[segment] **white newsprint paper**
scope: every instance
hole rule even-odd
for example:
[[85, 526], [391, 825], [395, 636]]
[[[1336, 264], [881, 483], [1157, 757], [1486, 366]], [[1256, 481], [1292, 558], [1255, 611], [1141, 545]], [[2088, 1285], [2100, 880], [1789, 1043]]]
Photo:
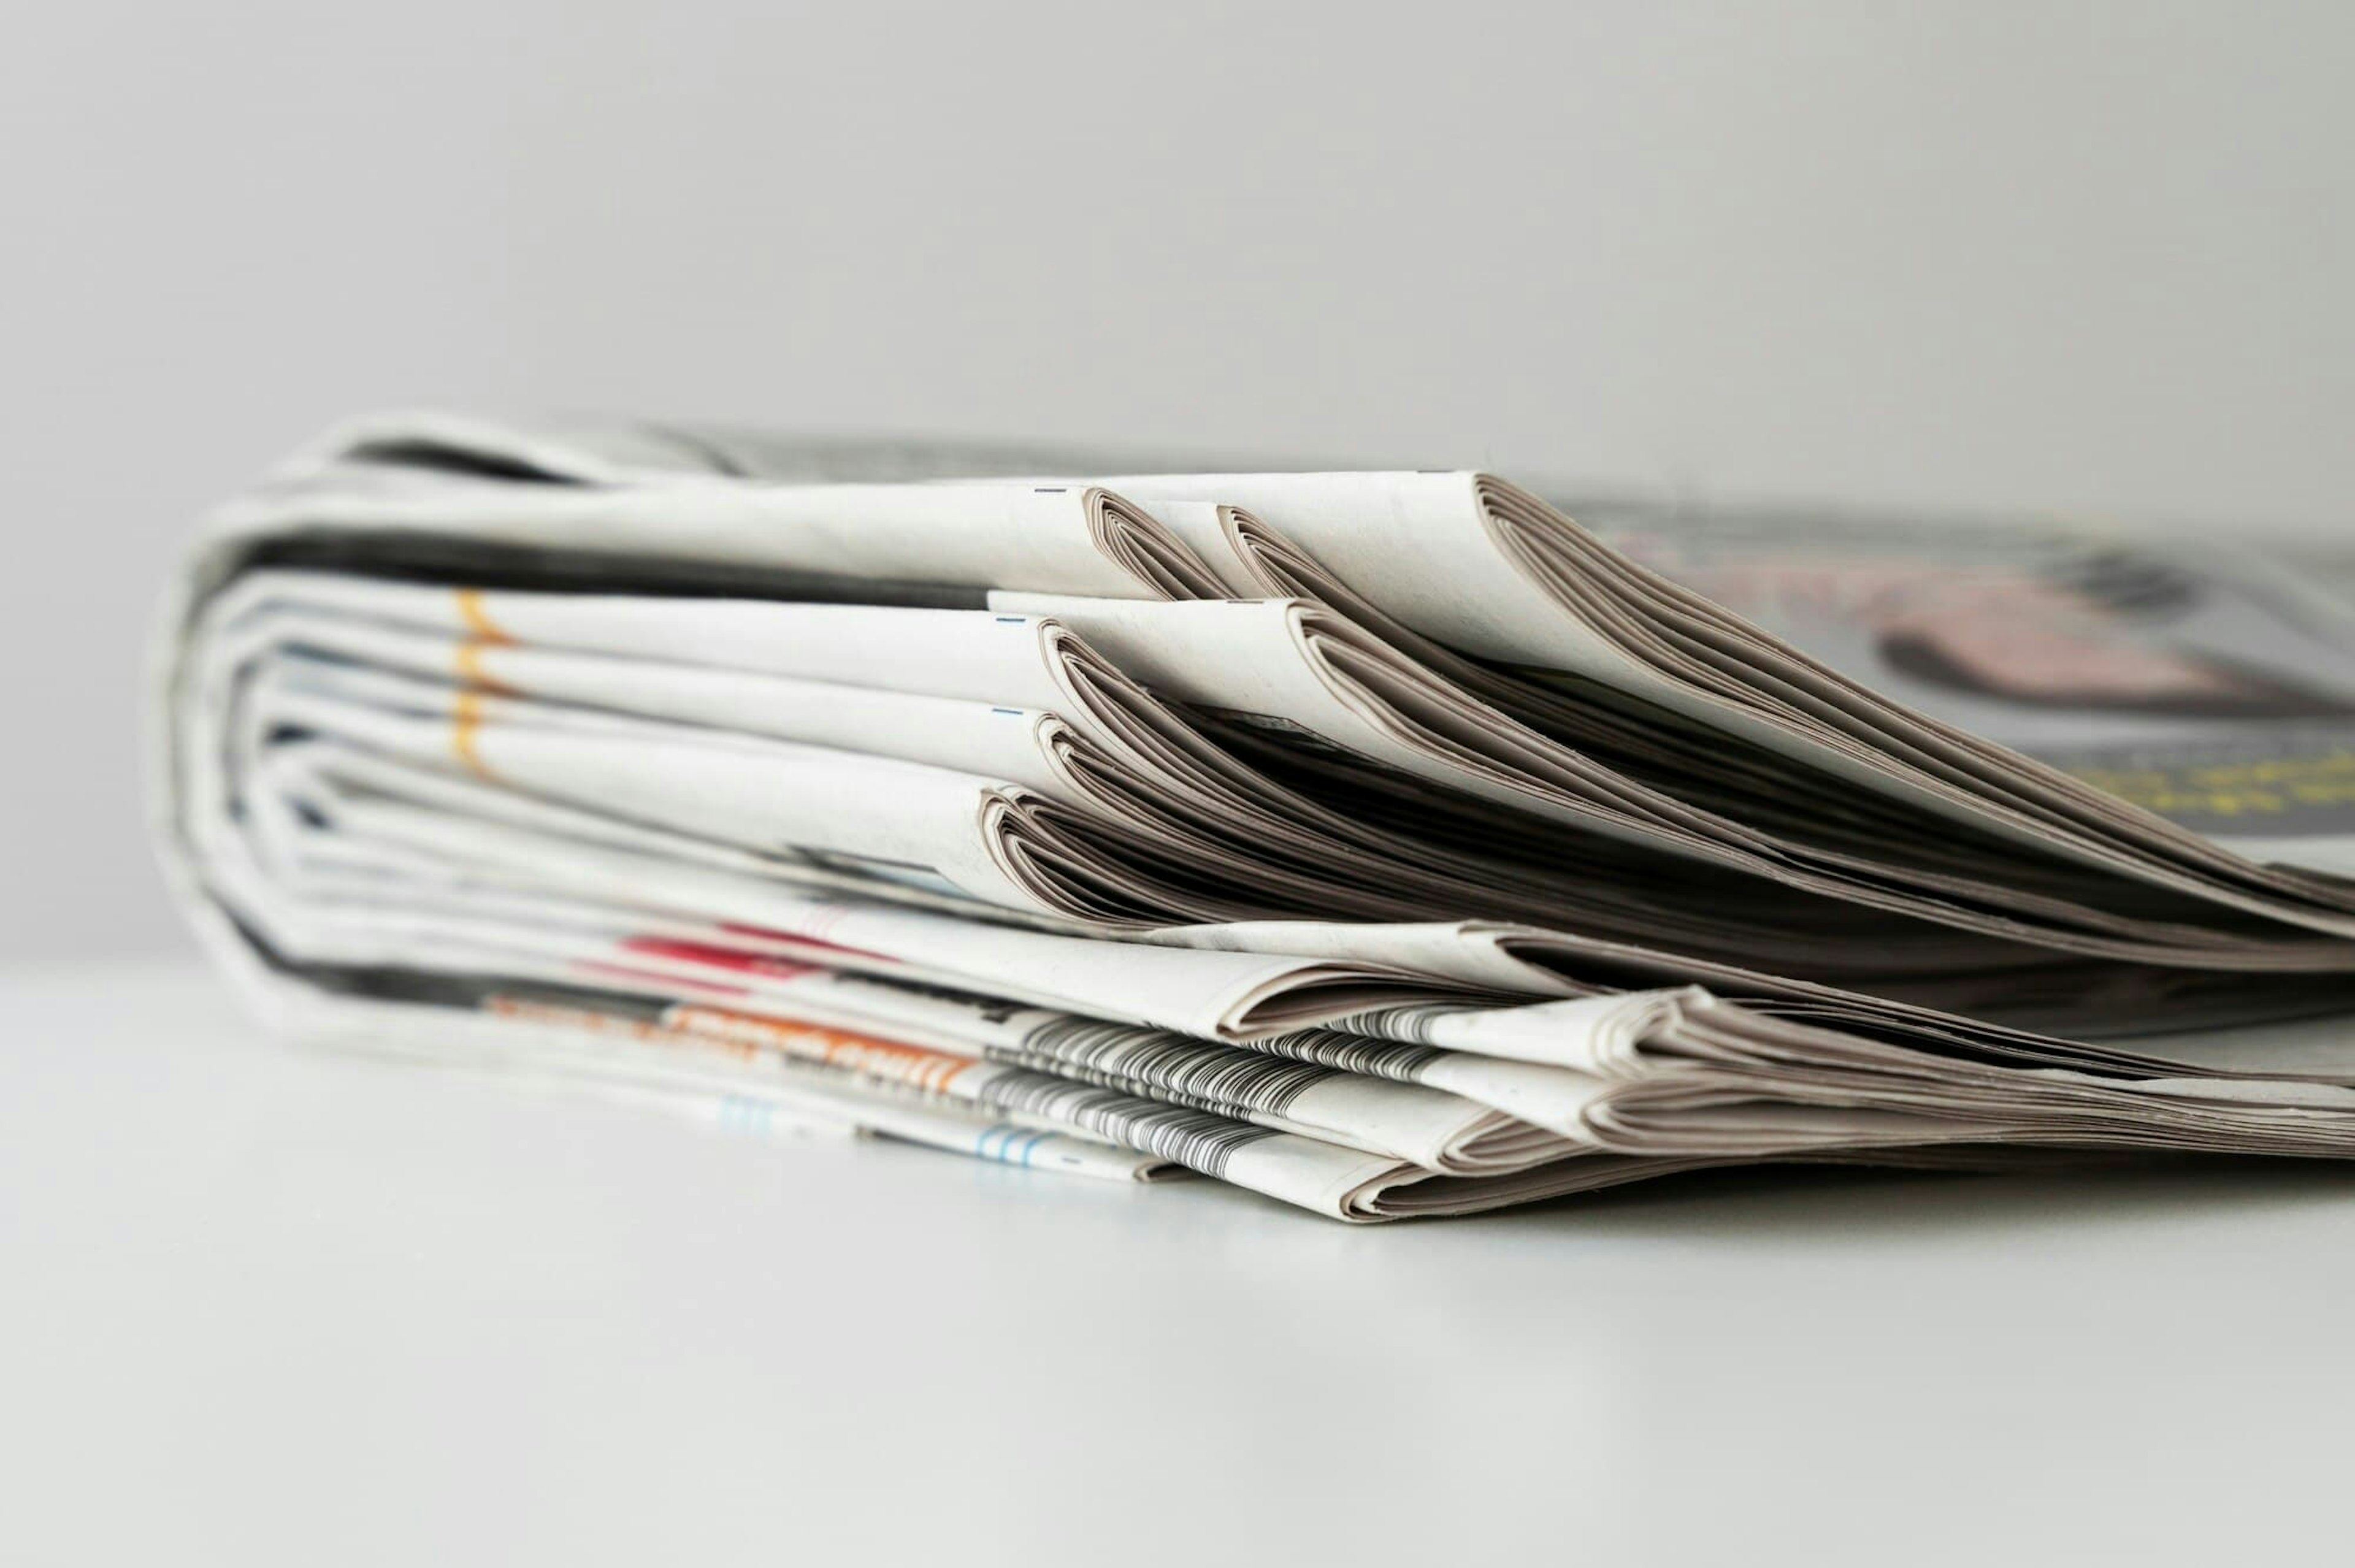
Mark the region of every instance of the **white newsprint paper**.
[[1196, 1175], [1345, 1221], [1461, 1214], [1717, 1165], [1798, 1159], [1980, 1168], [2162, 1149], [2343, 1157], [2355, 1146], [2355, 613], [2310, 583], [2209, 557], [2156, 560], [2015, 541], [1945, 556], [1917, 536], [1609, 510], [1593, 528], [1501, 478], [1465, 473], [1143, 474], [1051, 454], [837, 447], [658, 426], [581, 432], [402, 414], [347, 425], [207, 518], [164, 613], [152, 709], [155, 828], [166, 867], [208, 946], [272, 1021], [303, 1038], [787, 1136], [872, 1134], [1052, 1174], [1135, 1184]]

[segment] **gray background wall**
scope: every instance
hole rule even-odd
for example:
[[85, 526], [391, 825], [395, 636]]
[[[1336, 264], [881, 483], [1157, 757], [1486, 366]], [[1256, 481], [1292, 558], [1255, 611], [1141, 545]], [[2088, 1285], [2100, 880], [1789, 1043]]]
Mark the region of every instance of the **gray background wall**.
[[1337, 453], [1408, 465], [1480, 464], [1693, 494], [2029, 510], [2328, 534], [2341, 528], [2355, 389], [2355, 10], [2328, 5], [1284, 5], [802, 7], [701, 0], [644, 5], [429, 0], [370, 8], [246, 0], [203, 5], [84, 3], [17, 16], [0, 59], [1, 667], [9, 754], [0, 776], [0, 955], [54, 956], [177, 943], [142, 843], [134, 704], [150, 604], [189, 515], [336, 415], [385, 403], [653, 411], [841, 431], [922, 432]]

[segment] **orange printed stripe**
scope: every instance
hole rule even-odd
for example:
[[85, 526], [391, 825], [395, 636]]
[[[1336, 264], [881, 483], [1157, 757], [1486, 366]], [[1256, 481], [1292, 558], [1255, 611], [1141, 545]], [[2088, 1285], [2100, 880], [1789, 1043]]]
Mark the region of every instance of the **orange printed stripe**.
[[489, 674], [483, 666], [483, 657], [486, 644], [480, 641], [467, 641], [457, 645], [453, 657], [454, 671], [462, 684], [482, 691], [506, 696], [517, 695], [515, 688]]
[[478, 750], [478, 732], [483, 720], [480, 694], [472, 690], [463, 689], [453, 694], [451, 746], [453, 754], [470, 772], [486, 779], [494, 776], [480, 756]]
[[713, 1048], [742, 1060], [752, 1060], [765, 1050], [885, 1078], [897, 1067], [899, 1081], [938, 1093], [975, 1062], [975, 1059], [812, 1024], [687, 1003], [673, 1004], [654, 1022], [583, 1008], [501, 995], [486, 998], [484, 1008], [499, 1015], [590, 1029], [599, 1032], [624, 1034], [648, 1044]]
[[482, 591], [472, 588], [454, 589], [455, 610], [460, 619], [473, 637], [484, 643], [495, 645], [512, 645], [516, 640], [492, 619], [484, 606]]
[[874, 1071], [889, 1065], [899, 1070], [905, 1080], [934, 1090], [943, 1089], [976, 1062], [973, 1058], [826, 1026], [720, 1008], [679, 1005], [666, 1011], [666, 1023], [682, 1032], [709, 1039], [759, 1041], [789, 1055], [815, 1058], [829, 1064]]

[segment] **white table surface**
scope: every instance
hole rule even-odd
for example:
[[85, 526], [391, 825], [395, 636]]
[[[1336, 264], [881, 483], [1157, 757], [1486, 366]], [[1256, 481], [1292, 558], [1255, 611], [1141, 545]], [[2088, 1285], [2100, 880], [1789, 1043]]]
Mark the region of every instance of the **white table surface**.
[[1520, 1549], [1523, 1561], [1945, 1563], [2346, 1561], [2355, 1364], [2355, 1168], [2282, 1163], [2033, 1179], [1780, 1173], [1699, 1177], [1482, 1220], [1348, 1230], [1207, 1184], [1124, 1189], [866, 1141], [759, 1142], [625, 1109], [293, 1049], [262, 1036], [192, 964], [14, 971], [0, 997], [0, 1563], [1454, 1563]]

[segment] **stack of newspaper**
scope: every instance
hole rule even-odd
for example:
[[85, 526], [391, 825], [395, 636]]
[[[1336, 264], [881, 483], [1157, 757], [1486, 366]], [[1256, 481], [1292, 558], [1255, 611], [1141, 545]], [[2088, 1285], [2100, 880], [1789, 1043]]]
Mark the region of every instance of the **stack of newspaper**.
[[274, 1019], [303, 1037], [645, 1102], [740, 1126], [855, 1129], [1039, 1169], [1131, 1182], [1194, 1171], [1348, 1221], [1461, 1213], [1709, 1165], [1783, 1159], [1999, 1166], [2079, 1149], [2355, 1154], [2355, 612], [2309, 582], [2219, 559], [2015, 533], [1932, 534], [1815, 517], [1705, 517], [1608, 504], [1572, 517], [1514, 484], [1475, 473], [1114, 474], [1054, 454], [842, 448], [652, 427], [584, 433], [402, 415], [348, 425], [209, 519], [167, 611], [155, 714], [157, 826], [170, 869], [209, 945]]

